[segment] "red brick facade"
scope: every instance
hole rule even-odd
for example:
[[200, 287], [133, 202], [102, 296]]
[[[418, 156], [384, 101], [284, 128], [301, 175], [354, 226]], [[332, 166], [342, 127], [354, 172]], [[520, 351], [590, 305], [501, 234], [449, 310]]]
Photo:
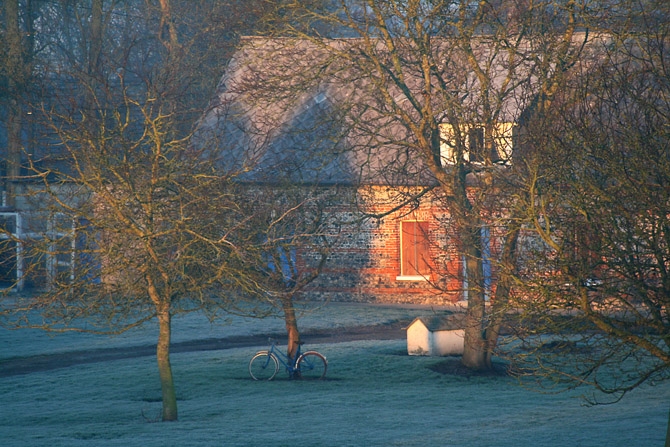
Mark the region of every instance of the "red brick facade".
[[[454, 247], [453, 235], [449, 231], [449, 214], [428, 197], [418, 207], [411, 205], [397, 209], [399, 203], [393, 200], [389, 188], [371, 187], [361, 195], [366, 195], [365, 203], [374, 204], [366, 206], [365, 213], [379, 217], [370, 219], [339, 237], [337, 246], [320, 276], [309, 288], [309, 298], [324, 300], [396, 303], [433, 304], [435, 305], [451, 303], [463, 298], [462, 263]], [[403, 222], [426, 222], [420, 228], [428, 228], [429, 269], [427, 273], [420, 275], [403, 274], [401, 266], [402, 252], [402, 239], [401, 228]]]

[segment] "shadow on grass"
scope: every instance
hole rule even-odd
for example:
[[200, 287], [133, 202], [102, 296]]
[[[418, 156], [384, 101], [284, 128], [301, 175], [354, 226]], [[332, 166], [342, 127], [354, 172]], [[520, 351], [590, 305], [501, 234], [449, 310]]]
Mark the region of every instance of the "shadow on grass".
[[429, 366], [426, 367], [433, 371], [444, 375], [448, 375], [468, 378], [473, 377], [504, 377], [511, 376], [508, 365], [500, 363], [494, 363], [492, 369], [479, 371], [470, 369], [462, 365], [460, 357], [447, 357], [447, 358]]

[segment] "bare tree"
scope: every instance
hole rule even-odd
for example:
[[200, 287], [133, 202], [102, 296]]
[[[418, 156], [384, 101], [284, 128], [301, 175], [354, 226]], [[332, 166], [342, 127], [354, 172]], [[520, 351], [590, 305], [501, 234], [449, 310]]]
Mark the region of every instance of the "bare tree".
[[[30, 174], [16, 200], [24, 232], [20, 234], [5, 225], [3, 234], [10, 242], [2, 257], [14, 259], [17, 273], [13, 286], [34, 285], [33, 294], [9, 302], [3, 309], [4, 324], [20, 327], [39, 327], [49, 330], [78, 330], [116, 333], [156, 319], [159, 327], [157, 358], [163, 397], [163, 421], [177, 420], [176, 396], [169, 355], [172, 317], [179, 312], [228, 310], [240, 296], [219, 291], [255, 289], [243, 270], [261, 262], [257, 240], [250, 238], [249, 226], [255, 211], [241, 200], [234, 181], [239, 172], [217, 170], [224, 147], [195, 147], [191, 142], [193, 126], [217, 80], [212, 71], [228, 53], [218, 52], [220, 39], [234, 45], [233, 30], [225, 27], [236, 17], [218, 23], [232, 2], [191, 3], [162, 1], [154, 12], [151, 2], [93, 2], [65, 2], [45, 5], [36, 41], [44, 49], [39, 62], [44, 74], [36, 100], [31, 103], [31, 112], [40, 118], [41, 143], [48, 148], [22, 154]], [[41, 315], [40, 323], [34, 323], [33, 315]]]
[[[643, 383], [657, 383], [667, 379], [670, 356], [668, 328], [668, 203], [668, 166], [668, 119], [670, 111], [667, 58], [670, 31], [665, 20], [668, 5], [646, 2], [642, 11], [639, 4], [621, 4], [620, 16], [600, 26], [578, 64], [568, 71], [550, 110], [538, 116], [529, 139], [544, 150], [542, 156], [528, 156], [526, 242], [524, 250], [525, 263], [518, 276], [519, 299], [514, 302], [521, 310], [523, 349], [514, 359], [525, 378], [568, 387], [592, 385], [615, 401]], [[589, 398], [595, 402], [603, 401], [602, 393]]]
[[301, 339], [298, 321], [300, 315], [313, 309], [314, 303], [307, 304], [300, 298], [303, 290], [319, 276], [333, 248], [337, 243], [342, 226], [333, 215], [333, 206], [340, 201], [337, 189], [316, 186], [279, 184], [275, 183], [254, 187], [250, 190], [255, 198], [255, 211], [252, 227], [257, 229], [262, 261], [247, 269], [250, 279], [258, 286], [258, 290], [249, 290], [247, 301], [259, 300], [259, 310], [265, 308], [269, 314], [279, 314], [284, 320], [287, 332], [287, 355], [294, 360]]
[[[514, 138], [528, 109], [550, 102], [554, 82], [578, 52], [580, 36], [575, 34], [578, 8], [575, 2], [500, 2], [494, 6], [486, 2], [406, 1], [333, 1], [322, 7], [291, 4], [286, 9], [287, 20], [276, 33], [285, 39], [275, 49], [279, 53], [260, 75], [267, 83], [274, 75], [275, 104], [284, 109], [297, 90], [332, 95], [340, 120], [347, 133], [347, 144], [357, 161], [361, 184], [383, 178], [384, 183], [404, 189], [398, 200], [408, 205], [427, 195], [425, 188], [403, 188], [408, 185], [425, 184], [449, 212], [453, 240], [463, 261], [468, 304], [463, 364], [474, 369], [488, 369], [500, 325], [497, 320], [487, 335], [485, 259], [485, 230], [496, 213], [494, 194], [500, 194], [500, 178], [509, 175]], [[508, 265], [514, 265], [516, 233], [512, 230], [505, 246]], [[504, 304], [509, 286], [499, 288], [496, 303]], [[277, 66], [290, 59], [291, 66]], [[502, 314], [495, 308], [492, 315]]]

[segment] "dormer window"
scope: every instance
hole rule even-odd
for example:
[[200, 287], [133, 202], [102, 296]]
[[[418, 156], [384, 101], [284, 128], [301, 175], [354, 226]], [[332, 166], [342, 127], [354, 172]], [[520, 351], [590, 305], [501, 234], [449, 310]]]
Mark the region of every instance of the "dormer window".
[[[516, 127], [514, 123], [496, 123], [492, 131], [492, 142], [487, 141], [485, 129], [482, 125], [463, 126], [460, 134], [463, 141], [465, 151], [463, 155], [464, 160], [474, 163], [483, 163], [487, 161], [495, 163], [508, 163], [511, 159], [513, 147], [513, 138]], [[440, 151], [444, 165], [454, 164], [456, 160], [457, 137], [453, 127], [449, 124], [443, 123], [440, 127], [441, 146]]]

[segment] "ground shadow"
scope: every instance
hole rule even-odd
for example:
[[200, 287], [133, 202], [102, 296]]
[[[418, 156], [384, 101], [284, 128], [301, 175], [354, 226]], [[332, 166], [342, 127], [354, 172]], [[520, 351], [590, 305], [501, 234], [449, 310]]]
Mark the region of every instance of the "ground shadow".
[[494, 363], [491, 370], [476, 371], [468, 368], [463, 365], [460, 357], [448, 357], [440, 361], [427, 367], [429, 369], [440, 374], [447, 375], [470, 378], [471, 377], [501, 377], [510, 376], [509, 365], [502, 363]]

